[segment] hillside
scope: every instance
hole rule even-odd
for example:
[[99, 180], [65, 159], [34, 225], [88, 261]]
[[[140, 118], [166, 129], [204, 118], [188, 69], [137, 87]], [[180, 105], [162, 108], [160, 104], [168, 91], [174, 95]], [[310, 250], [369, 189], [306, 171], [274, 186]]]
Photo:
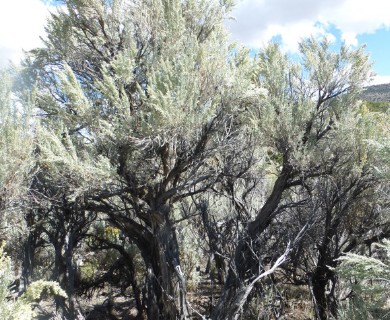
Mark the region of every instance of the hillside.
[[388, 84], [383, 84], [368, 86], [365, 90], [362, 95], [362, 99], [367, 101], [384, 102], [390, 102], [390, 83]]

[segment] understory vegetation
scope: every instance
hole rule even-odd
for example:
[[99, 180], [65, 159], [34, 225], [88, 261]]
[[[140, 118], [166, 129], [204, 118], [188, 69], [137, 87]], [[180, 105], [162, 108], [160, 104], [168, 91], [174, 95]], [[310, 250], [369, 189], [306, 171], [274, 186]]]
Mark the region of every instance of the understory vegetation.
[[276, 42], [267, 44], [253, 56], [249, 49], [231, 43], [223, 25], [233, 5], [230, 0], [66, 0], [48, 20], [43, 47], [28, 51], [21, 67], [12, 67], [0, 73], [0, 185], [1, 239], [5, 250], [0, 257], [0, 318], [5, 319], [221, 319], [390, 319], [388, 284], [390, 280], [389, 243], [390, 122], [387, 104], [361, 101], [361, 93], [372, 75], [370, 59], [363, 49], [341, 46], [336, 52], [327, 39], [304, 38], [299, 45], [299, 58], [290, 59]]

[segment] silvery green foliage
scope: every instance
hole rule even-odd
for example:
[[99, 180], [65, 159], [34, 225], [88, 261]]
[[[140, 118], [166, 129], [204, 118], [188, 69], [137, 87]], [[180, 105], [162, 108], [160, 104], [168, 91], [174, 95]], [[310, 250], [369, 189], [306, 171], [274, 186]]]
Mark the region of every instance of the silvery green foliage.
[[32, 125], [30, 115], [30, 101], [27, 99], [17, 98], [12, 94], [11, 89], [14, 82], [14, 78], [8, 70], [0, 70], [0, 160], [1, 164], [0, 169], [0, 210], [2, 217], [1, 226], [6, 229], [8, 236], [20, 234], [23, 225], [21, 212], [25, 207], [27, 197], [27, 193], [34, 164], [34, 160], [32, 156], [33, 148]]
[[59, 286], [57, 282], [53, 281], [37, 280], [30, 284], [26, 291], [23, 295], [23, 299], [30, 302], [36, 301], [41, 299], [42, 294], [44, 294], [50, 297], [51, 296], [58, 296], [66, 298], [67, 296], [65, 291]]
[[12, 97], [11, 88], [13, 80], [11, 75], [6, 70], [0, 70], [0, 157], [2, 165], [0, 169], [0, 195], [2, 207], [6, 206], [5, 202], [9, 202], [7, 206], [12, 206], [16, 198], [22, 195], [26, 189], [26, 185], [24, 180], [32, 165], [31, 155], [32, 149], [32, 138], [29, 131], [29, 118], [23, 113], [28, 113], [28, 107], [14, 97]]
[[[228, 0], [222, 4], [217, 1], [132, 1], [116, 0], [109, 2], [96, 0], [92, 1], [67, 1], [67, 9], [53, 15], [47, 28], [49, 33], [45, 49], [34, 51], [31, 65], [47, 80], [37, 83], [37, 103], [43, 112], [57, 121], [51, 123], [43, 121], [39, 136], [41, 168], [49, 168], [53, 179], [59, 183], [66, 181], [66, 186], [73, 191], [69, 197], [74, 199], [95, 189], [116, 188], [115, 175], [118, 148], [123, 148], [127, 169], [133, 171], [143, 185], [162, 181], [166, 176], [166, 169], [173, 166], [179, 153], [189, 154], [207, 128], [213, 129], [202, 154], [202, 158], [209, 158], [220, 152], [227, 152], [227, 140], [238, 133], [230, 130], [227, 122], [243, 106], [259, 99], [264, 94], [259, 90], [254, 90], [250, 78], [254, 67], [246, 50], [228, 48], [222, 20], [231, 5]], [[195, 174], [211, 175], [216, 173], [209, 167], [204, 167], [201, 160], [200, 167], [193, 171], [188, 171], [187, 183], [194, 184], [189, 178]], [[166, 145], [168, 153], [167, 162], [159, 163], [158, 149]], [[222, 122], [217, 130], [213, 128], [218, 121]], [[150, 180], [150, 172], [155, 179]]]
[[[261, 50], [257, 58], [258, 64], [256, 71], [258, 75], [257, 79], [258, 85], [266, 90], [267, 98], [261, 103], [252, 105], [250, 109], [252, 115], [251, 120], [259, 135], [259, 139], [277, 159], [277, 154], [282, 154], [288, 149], [290, 153], [290, 161], [298, 171], [307, 172], [318, 164], [318, 160], [322, 159], [331, 162], [332, 155], [340, 154], [340, 148], [348, 150], [361, 150], [362, 140], [357, 137], [363, 136], [361, 121], [357, 114], [359, 107], [356, 101], [360, 91], [371, 74], [371, 66], [368, 55], [364, 53], [364, 47], [356, 50], [343, 46], [338, 52], [331, 49], [331, 44], [325, 39], [318, 41], [312, 38], [301, 41], [298, 62], [293, 61], [286, 56], [276, 43], [271, 43]], [[350, 140], [344, 138], [352, 135], [358, 138]]]

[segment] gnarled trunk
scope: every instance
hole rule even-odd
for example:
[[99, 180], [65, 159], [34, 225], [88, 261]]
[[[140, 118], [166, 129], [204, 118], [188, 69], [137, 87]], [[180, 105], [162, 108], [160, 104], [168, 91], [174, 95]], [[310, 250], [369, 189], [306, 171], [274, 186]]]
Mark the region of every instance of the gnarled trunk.
[[[254, 259], [252, 246], [256, 241], [257, 237], [267, 228], [280, 202], [283, 193], [288, 186], [288, 182], [292, 169], [288, 164], [285, 164], [281, 174], [276, 181], [270, 195], [262, 208], [253, 221], [248, 224], [246, 235], [243, 235], [235, 250], [234, 263], [230, 268], [228, 274], [219, 302], [212, 312], [211, 318], [214, 320], [236, 319], [241, 311], [240, 308], [246, 301], [247, 295], [243, 294], [247, 288], [246, 284], [248, 276], [248, 271], [253, 270], [258, 273], [258, 261]], [[251, 273], [250, 277], [255, 274]]]
[[[314, 305], [316, 314], [316, 318], [319, 320], [325, 320], [329, 318], [333, 318], [337, 317], [337, 305], [331, 295], [327, 295], [327, 286], [330, 281], [335, 281], [335, 275], [333, 271], [329, 267], [334, 265], [334, 257], [328, 252], [328, 248], [324, 247], [320, 252], [319, 259], [316, 267], [314, 273], [310, 277], [309, 284], [312, 288], [312, 292]], [[333, 293], [333, 290], [330, 291]]]
[[189, 319], [189, 313], [187, 307], [187, 302], [185, 280], [180, 266], [179, 247], [174, 226], [167, 216], [154, 230], [149, 244], [145, 248], [141, 248], [141, 252], [147, 267], [147, 313], [148, 319], [163, 320]]
[[230, 270], [227, 277], [223, 291], [218, 304], [214, 309], [211, 315], [211, 319], [216, 320], [231, 320], [235, 319], [241, 312], [240, 306], [243, 298], [245, 298], [244, 293], [246, 288], [243, 282], [238, 279], [232, 270]]
[[74, 248], [73, 246], [74, 236], [72, 232], [68, 232], [66, 236], [60, 241], [52, 241], [54, 246], [55, 256], [55, 260], [53, 276], [53, 280], [57, 281], [60, 285], [66, 292], [67, 296], [67, 303], [64, 297], [55, 296], [55, 300], [57, 309], [59, 308], [65, 317], [70, 320], [75, 318], [76, 316], [74, 300], [74, 291], [75, 271], [75, 267], [72, 262]]

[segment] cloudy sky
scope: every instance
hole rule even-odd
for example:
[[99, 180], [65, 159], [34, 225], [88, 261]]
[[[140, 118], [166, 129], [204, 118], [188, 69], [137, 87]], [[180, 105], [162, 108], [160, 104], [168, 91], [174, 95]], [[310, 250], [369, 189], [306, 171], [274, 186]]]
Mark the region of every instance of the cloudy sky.
[[374, 70], [377, 74], [375, 82], [390, 82], [390, 0], [243, 0], [239, 1], [232, 15], [232, 19], [228, 25], [233, 39], [253, 48], [258, 48], [272, 39], [276, 39], [281, 42], [286, 51], [293, 52], [297, 50], [297, 43], [300, 39], [311, 35], [328, 37], [339, 44], [343, 41], [352, 46], [367, 45], [367, 50], [371, 55], [374, 65]]
[[[294, 52], [297, 47], [297, 43], [300, 38], [311, 35], [322, 36], [327, 36], [337, 44], [343, 41], [353, 46], [367, 44], [367, 49], [375, 63], [374, 70], [378, 75], [376, 82], [390, 82], [390, 0], [242, 0], [237, 0], [237, 6], [231, 15], [234, 19], [227, 23], [233, 39], [252, 48], [258, 48], [271, 39], [278, 39], [286, 51]], [[22, 57], [22, 49], [27, 50], [40, 45], [39, 36], [44, 34], [43, 26], [52, 7], [49, 0], [14, 0], [8, 1], [2, 0], [0, 4], [0, 65], [4, 66], [10, 59], [16, 62]]]
[[22, 49], [28, 50], [40, 45], [40, 35], [44, 35], [44, 25], [49, 13], [50, 6], [45, 1], [37, 0], [0, 0], [0, 65], [2, 66], [6, 65], [7, 61], [11, 60], [15, 62], [19, 61], [22, 56]]

